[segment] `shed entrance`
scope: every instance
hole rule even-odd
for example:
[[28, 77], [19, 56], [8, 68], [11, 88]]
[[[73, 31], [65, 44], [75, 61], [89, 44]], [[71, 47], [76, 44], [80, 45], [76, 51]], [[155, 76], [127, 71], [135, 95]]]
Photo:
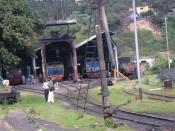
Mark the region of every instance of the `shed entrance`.
[[[55, 78], [57, 74], [61, 76], [57, 76], [57, 78], [61, 78], [66, 79], [71, 78], [73, 72], [72, 57], [72, 47], [70, 43], [65, 41], [56, 41], [58, 42], [54, 42], [45, 47], [46, 57], [46, 64], [47, 72], [48, 76], [55, 75]], [[60, 69], [58, 69], [54, 71], [51, 70], [51, 67], [56, 67]], [[50, 73], [49, 71], [50, 68]]]

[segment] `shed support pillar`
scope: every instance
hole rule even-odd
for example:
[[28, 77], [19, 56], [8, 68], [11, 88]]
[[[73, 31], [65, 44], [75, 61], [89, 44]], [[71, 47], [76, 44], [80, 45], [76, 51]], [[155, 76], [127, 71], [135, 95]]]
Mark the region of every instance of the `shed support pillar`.
[[74, 46], [74, 43], [72, 46], [72, 59], [73, 73], [73, 81], [77, 81], [79, 79], [77, 67], [77, 57], [76, 50]]
[[41, 60], [42, 64], [42, 68], [43, 76], [43, 81], [46, 81], [46, 61], [45, 48], [44, 42], [41, 40], [40, 42], [41, 54], [42, 62]]
[[36, 69], [36, 59], [34, 55], [32, 59], [33, 69], [33, 73], [34, 79], [34, 83], [36, 83], [37, 76]]

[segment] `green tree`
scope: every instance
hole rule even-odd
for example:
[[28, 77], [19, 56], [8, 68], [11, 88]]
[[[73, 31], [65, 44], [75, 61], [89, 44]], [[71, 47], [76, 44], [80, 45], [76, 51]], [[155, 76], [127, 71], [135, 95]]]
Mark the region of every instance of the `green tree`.
[[29, 8], [24, 0], [1, 0], [0, 3], [0, 43], [0, 66], [4, 68], [7, 68], [12, 65], [19, 63], [19, 61], [25, 59], [25, 56], [30, 55], [28, 49], [31, 45], [32, 44], [36, 42], [38, 35], [42, 31], [43, 27], [36, 13], [34, 12]]
[[[106, 11], [107, 14], [109, 27], [112, 32], [117, 33], [113, 37], [118, 45], [119, 49], [119, 55], [126, 56], [135, 56], [134, 33], [135, 32], [122, 32], [120, 29], [128, 24], [126, 21], [129, 15], [130, 15], [129, 8], [132, 8], [132, 0], [107, 0]], [[87, 2], [80, 5], [76, 5], [74, 0], [63, 0], [63, 5], [64, 11], [66, 15], [66, 18], [73, 18], [77, 19], [78, 23], [76, 25], [72, 25], [70, 30], [76, 37], [78, 42], [83, 40], [88, 37], [89, 25], [90, 12], [90, 7], [89, 0], [83, 0]], [[152, 18], [152, 23], [162, 29], [161, 31], [163, 35], [165, 30], [164, 28], [163, 30], [164, 20], [164, 16], [168, 14], [169, 9], [175, 5], [174, 0], [136, 0], [136, 6], [140, 5], [146, 2], [152, 6], [153, 10], [148, 12], [144, 14], [142, 14]], [[165, 36], [160, 39], [155, 38], [150, 31], [140, 30], [142, 31], [138, 31], [139, 39], [139, 48], [141, 56], [151, 55], [155, 55], [157, 52], [166, 50], [166, 45]], [[44, 20], [48, 19], [48, 13], [52, 18], [58, 14], [58, 18], [62, 20], [62, 16], [60, 2], [62, 0], [51, 0], [55, 2], [52, 2], [48, 0], [43, 0], [43, 2], [36, 2], [36, 0], [28, 0], [29, 5], [34, 9], [38, 11], [43, 19]], [[175, 51], [175, 45], [174, 47], [175, 40], [175, 36], [174, 38], [175, 32], [174, 28], [175, 26], [175, 16], [173, 12], [168, 18], [168, 27], [169, 41], [169, 45], [171, 50]], [[90, 34], [94, 34], [94, 23], [93, 18], [90, 29]], [[60, 33], [64, 31], [64, 29], [60, 29]]]
[[152, 72], [155, 73], [160, 73], [162, 70], [167, 68], [168, 64], [167, 63], [167, 59], [159, 55], [157, 55], [156, 58], [154, 66], [152, 68]]

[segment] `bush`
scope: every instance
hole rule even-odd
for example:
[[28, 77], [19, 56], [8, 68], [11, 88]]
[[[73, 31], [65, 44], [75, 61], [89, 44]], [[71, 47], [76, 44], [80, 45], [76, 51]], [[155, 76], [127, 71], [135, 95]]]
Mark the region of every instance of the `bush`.
[[160, 56], [156, 56], [158, 57], [156, 58], [154, 66], [151, 68], [151, 71], [154, 73], [160, 73], [163, 69], [167, 68], [167, 60], [164, 58]]
[[37, 114], [35, 109], [34, 108], [30, 108], [29, 113], [29, 114], [34, 115], [36, 115]]
[[117, 126], [117, 125], [112, 118], [106, 118], [105, 121], [105, 126], [109, 128], [116, 128]]
[[78, 120], [83, 118], [84, 116], [84, 114], [80, 112], [77, 114], [77, 118], [76, 119]]
[[144, 79], [144, 84], [147, 85], [149, 84], [149, 79], [147, 78]]

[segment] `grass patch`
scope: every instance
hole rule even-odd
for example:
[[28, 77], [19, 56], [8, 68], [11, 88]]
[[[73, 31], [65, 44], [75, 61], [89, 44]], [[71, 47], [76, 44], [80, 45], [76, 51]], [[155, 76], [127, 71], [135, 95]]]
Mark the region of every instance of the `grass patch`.
[[162, 113], [164, 114], [175, 113], [175, 102], [168, 102], [156, 101], [145, 98], [144, 98], [142, 102], [138, 101], [133, 102], [125, 106], [123, 106], [124, 108], [134, 111], [140, 112], [155, 113]]
[[[174, 84], [171, 92], [165, 92], [164, 89], [164, 83], [160, 81], [157, 77], [157, 75], [148, 73], [147, 72], [145, 76], [144, 74], [144, 78], [142, 78], [142, 85], [143, 89], [147, 90], [152, 89], [156, 89], [161, 88], [161, 90], [157, 90], [153, 91], [150, 92], [159, 93], [164, 93], [166, 95], [175, 95], [175, 86]], [[146, 83], [147, 79], [149, 81], [147, 85]]]
[[[157, 80], [157, 75], [153, 74], [149, 75], [144, 75], [144, 76], [141, 81], [143, 85], [143, 88], [147, 89], [151, 89], [158, 88], [162, 87], [162, 84], [158, 78]], [[145, 82], [149, 81], [148, 82], [148, 83]]]
[[[38, 117], [42, 119], [57, 123], [63, 128], [78, 128], [79, 130], [86, 131], [92, 130], [95, 131], [107, 131], [108, 129], [108, 128], [104, 126], [104, 122], [102, 118], [99, 118], [85, 114], [82, 114], [78, 112], [68, 109], [63, 108], [62, 106], [57, 103], [50, 104], [46, 103], [45, 102], [43, 97], [34, 95], [33, 94], [23, 93], [22, 92], [21, 99], [22, 101], [13, 105], [0, 106], [0, 116], [2, 115], [1, 119], [2, 118], [3, 120], [3, 114], [5, 114], [9, 111], [8, 110], [16, 108], [20, 108], [26, 111], [29, 115], [34, 117]], [[114, 129], [114, 131], [118, 131], [123, 130], [129, 131], [130, 129], [126, 126], [121, 126], [121, 127]], [[92, 128], [92, 126], [94, 123], [98, 123], [103, 126]]]
[[[38, 96], [29, 95], [28, 93], [27, 97], [26, 95], [22, 97], [22, 100], [21, 105], [23, 105], [23, 107], [27, 107], [27, 112], [31, 114], [32, 115], [34, 115], [46, 120], [53, 121], [58, 123], [63, 127], [65, 127], [70, 128], [75, 126], [75, 125], [80, 128], [84, 128], [89, 126], [95, 122], [100, 122], [100, 123], [104, 122], [100, 119], [97, 119], [94, 117], [88, 115], [84, 115], [81, 119], [77, 119], [79, 115], [78, 112], [77, 112], [70, 110], [66, 109], [62, 107], [58, 104], [56, 103], [52, 104], [44, 103], [43, 98], [42, 98]], [[34, 99], [33, 102], [30, 100]]]
[[[131, 87], [133, 87], [133, 81], [132, 83], [120, 82], [114, 85], [109, 87], [110, 96], [109, 100], [110, 99], [111, 104], [116, 106], [124, 104], [128, 102], [128, 100], [132, 99], [131, 98], [131, 96], [124, 95], [122, 92], [122, 88]], [[100, 91], [100, 87], [96, 88], [90, 90], [90, 95], [95, 98], [99, 101], [101, 101], [101, 95], [97, 95], [102, 91]]]
[[4, 119], [4, 118], [8, 112], [9, 110], [8, 106], [6, 105], [0, 105], [0, 119]]
[[[123, 108], [138, 112], [156, 113], [165, 113], [163, 114], [171, 113], [175, 113], [175, 102], [165, 102], [161, 101], [153, 100], [148, 99], [144, 94], [143, 97], [143, 101], [141, 102], [134, 99], [134, 97], [126, 95], [125, 96], [122, 92], [122, 88], [124, 88], [130, 90], [134, 85], [134, 81], [133, 81], [129, 83], [127, 82], [120, 82], [115, 84], [114, 86], [110, 87], [109, 88], [110, 93], [111, 93], [109, 98], [112, 105], [114, 106], [122, 104], [127, 103], [128, 99], [132, 100], [131, 101], [131, 103], [126, 104], [128, 105], [123, 105], [122, 108]], [[90, 91], [90, 95], [97, 99], [97, 100], [101, 100], [101, 95], [96, 95], [100, 92], [100, 88], [95, 88]], [[144, 85], [145, 87], [143, 88], [158, 88], [153, 86], [148, 85]], [[166, 93], [167, 95], [170, 93]]]

